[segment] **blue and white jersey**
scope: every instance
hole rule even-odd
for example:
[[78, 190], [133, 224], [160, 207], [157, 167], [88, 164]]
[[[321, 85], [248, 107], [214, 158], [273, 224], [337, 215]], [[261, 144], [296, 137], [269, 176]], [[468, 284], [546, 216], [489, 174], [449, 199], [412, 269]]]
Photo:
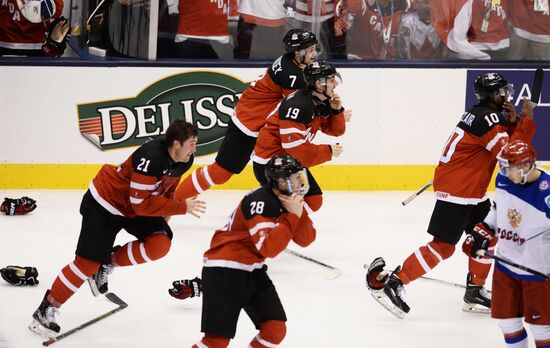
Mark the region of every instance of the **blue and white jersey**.
[[[537, 181], [524, 185], [516, 185], [504, 175], [498, 174], [496, 180], [496, 192], [493, 205], [485, 221], [494, 230], [499, 238], [496, 255], [546, 274], [550, 273], [550, 174], [541, 170], [542, 174]], [[511, 266], [496, 262], [496, 267], [502, 271], [517, 278], [528, 280], [540, 281], [541, 279], [526, 272]]]

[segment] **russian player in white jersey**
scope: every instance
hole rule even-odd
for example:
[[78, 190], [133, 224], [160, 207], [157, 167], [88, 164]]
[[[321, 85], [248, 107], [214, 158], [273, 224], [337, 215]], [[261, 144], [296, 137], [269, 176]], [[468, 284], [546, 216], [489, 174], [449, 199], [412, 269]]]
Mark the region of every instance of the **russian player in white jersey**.
[[[535, 166], [536, 155], [531, 145], [525, 142], [517, 140], [511, 142], [503, 148], [498, 158], [501, 169], [496, 179], [496, 192], [492, 208], [483, 223], [476, 225], [471, 237], [471, 251], [474, 255], [479, 249], [486, 249], [489, 239], [499, 238], [496, 255], [500, 258], [545, 274], [550, 274], [550, 174]], [[528, 323], [537, 348], [550, 347], [550, 280], [541, 278], [533, 274], [496, 260], [493, 278], [491, 316], [498, 320], [506, 343], [506, 347], [528, 348], [527, 334], [522, 321]]]

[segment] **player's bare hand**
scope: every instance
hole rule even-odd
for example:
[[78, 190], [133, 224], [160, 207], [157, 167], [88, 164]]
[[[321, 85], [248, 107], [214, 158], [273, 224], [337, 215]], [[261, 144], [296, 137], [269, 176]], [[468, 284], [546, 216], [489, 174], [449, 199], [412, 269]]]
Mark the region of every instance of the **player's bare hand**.
[[186, 213], [194, 216], [198, 218], [200, 218], [200, 214], [203, 214], [206, 210], [206, 205], [204, 201], [198, 200], [196, 196], [186, 199], [187, 209]]
[[65, 19], [56, 24], [52, 31], [51, 37], [54, 41], [58, 42], [62, 42], [67, 34], [69, 30], [69, 25], [68, 21]]
[[303, 197], [294, 193], [290, 196], [284, 195], [280, 193], [277, 194], [277, 195], [283, 206], [289, 213], [292, 213], [300, 217], [302, 213], [304, 204]]
[[350, 122], [352, 117], [352, 110], [345, 110], [344, 113], [345, 122]]
[[533, 116], [533, 105], [530, 100], [526, 97], [523, 97], [523, 104], [521, 112], [522, 116], [532, 118]]
[[503, 104], [504, 113], [507, 117], [509, 122], [511, 123], [515, 123], [517, 119], [517, 117], [515, 109], [512, 103], [508, 101], [505, 101]]
[[335, 96], [330, 99], [329, 103], [330, 107], [334, 110], [340, 110], [342, 106], [342, 102], [340, 96], [336, 94], [335, 95]]
[[334, 157], [337, 157], [342, 154], [343, 150], [343, 146], [338, 143], [334, 143], [336, 144], [331, 144], [329, 145], [331, 149], [333, 158]]

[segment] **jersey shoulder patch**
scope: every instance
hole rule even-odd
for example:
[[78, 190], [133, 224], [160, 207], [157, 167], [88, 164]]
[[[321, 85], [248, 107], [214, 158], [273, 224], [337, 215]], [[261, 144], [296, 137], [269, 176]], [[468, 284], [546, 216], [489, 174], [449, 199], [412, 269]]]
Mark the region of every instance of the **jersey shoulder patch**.
[[303, 72], [292, 60], [289, 56], [285, 54], [274, 61], [268, 71], [270, 78], [278, 85], [285, 89], [302, 89], [306, 87], [306, 84]]
[[168, 153], [164, 148], [162, 140], [152, 140], [139, 147], [132, 155], [132, 165], [134, 172], [136, 172], [148, 176], [162, 177], [169, 168], [169, 164]]
[[503, 114], [485, 106], [474, 106], [462, 115], [458, 125], [458, 127], [476, 136], [480, 137], [487, 133], [498, 125], [505, 127], [509, 124]]
[[312, 97], [308, 95], [302, 90], [295, 92], [291, 94], [282, 101], [279, 110], [278, 114], [280, 120], [285, 120], [307, 124], [311, 122], [315, 116], [315, 107], [311, 98]]
[[241, 207], [244, 217], [248, 220], [252, 219], [256, 215], [272, 218], [276, 218], [283, 214], [283, 208], [280, 202], [269, 186], [264, 186], [252, 191], [245, 196], [241, 202]]

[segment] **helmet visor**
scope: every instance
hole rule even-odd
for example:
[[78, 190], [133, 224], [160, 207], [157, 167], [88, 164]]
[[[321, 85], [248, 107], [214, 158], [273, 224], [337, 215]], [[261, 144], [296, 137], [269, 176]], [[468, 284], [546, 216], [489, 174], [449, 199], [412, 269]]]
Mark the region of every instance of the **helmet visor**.
[[496, 90], [496, 96], [500, 96], [504, 97], [507, 101], [511, 101], [514, 95], [514, 89], [512, 85], [510, 84], [507, 85], [507, 86], [499, 88], [497, 92]]
[[295, 193], [301, 196], [305, 196], [309, 190], [309, 184], [307, 172], [305, 168], [289, 176], [286, 180], [286, 190], [280, 190], [285, 191], [289, 194]]

